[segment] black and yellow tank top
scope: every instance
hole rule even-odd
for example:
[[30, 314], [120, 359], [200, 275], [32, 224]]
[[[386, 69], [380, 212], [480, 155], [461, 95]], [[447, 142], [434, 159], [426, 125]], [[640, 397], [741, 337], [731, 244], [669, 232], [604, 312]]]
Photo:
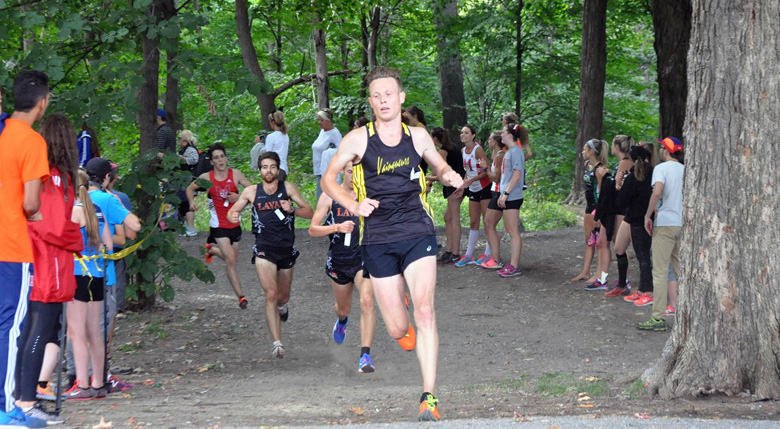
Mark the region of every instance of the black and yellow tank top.
[[406, 125], [402, 123], [403, 131], [401, 140], [397, 146], [391, 147], [384, 144], [377, 133], [372, 122], [366, 125], [368, 137], [366, 150], [361, 160], [353, 169], [354, 187], [359, 202], [366, 198], [378, 200], [380, 205], [367, 218], [360, 217], [361, 245], [393, 243], [429, 235], [435, 235], [433, 220], [433, 212], [427, 201], [425, 175], [421, 172], [420, 163], [422, 158], [415, 149], [410, 132]]

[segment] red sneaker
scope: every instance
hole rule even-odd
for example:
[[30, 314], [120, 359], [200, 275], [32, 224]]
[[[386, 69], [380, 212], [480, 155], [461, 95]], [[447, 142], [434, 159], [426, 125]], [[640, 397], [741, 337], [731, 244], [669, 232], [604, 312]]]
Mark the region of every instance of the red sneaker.
[[622, 295], [627, 295], [630, 290], [626, 287], [615, 287], [605, 293], [605, 297], [616, 297]]
[[634, 291], [629, 295], [624, 297], [624, 301], [629, 302], [633, 302], [640, 298], [643, 294], [643, 293], [638, 291]]
[[213, 260], [214, 255], [210, 253], [210, 249], [214, 246], [210, 243], [207, 243], [205, 246], [206, 251], [205, 256], [205, 262], [207, 263], [211, 263]]
[[642, 296], [636, 300], [634, 301], [634, 305], [639, 306], [643, 306], [652, 305], [653, 303], [653, 297], [646, 294], [642, 294]]

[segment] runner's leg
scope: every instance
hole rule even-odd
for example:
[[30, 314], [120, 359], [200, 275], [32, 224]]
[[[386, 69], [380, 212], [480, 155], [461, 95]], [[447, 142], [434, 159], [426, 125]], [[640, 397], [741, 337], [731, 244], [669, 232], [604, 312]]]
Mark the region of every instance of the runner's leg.
[[374, 296], [371, 282], [368, 278], [364, 278], [361, 272], [358, 272], [355, 278], [355, 285], [358, 291], [360, 302], [361, 313], [360, 317], [361, 347], [371, 347], [373, 340], [374, 333], [376, 325], [376, 313], [374, 307]]
[[240, 282], [240, 278], [237, 269], [237, 263], [239, 247], [239, 243], [237, 242], [231, 245], [229, 237], [220, 237], [216, 239], [218, 247], [226, 264], [227, 275], [236, 296], [239, 297], [243, 296], [242, 288]]
[[[420, 364], [423, 380], [423, 391], [435, 394], [435, 389], [439, 343], [434, 305], [434, 297], [436, 281], [436, 262], [434, 256], [426, 256], [411, 263], [404, 272], [404, 277], [409, 287], [410, 293], [414, 307], [414, 318], [417, 328], [417, 337], [416, 352]], [[403, 309], [402, 294], [397, 296]], [[404, 334], [407, 328], [403, 328]]]
[[256, 258], [255, 263], [257, 275], [266, 297], [265, 313], [266, 321], [273, 341], [280, 341], [280, 318], [277, 307], [280, 304], [277, 283], [277, 269], [276, 264], [261, 258]]

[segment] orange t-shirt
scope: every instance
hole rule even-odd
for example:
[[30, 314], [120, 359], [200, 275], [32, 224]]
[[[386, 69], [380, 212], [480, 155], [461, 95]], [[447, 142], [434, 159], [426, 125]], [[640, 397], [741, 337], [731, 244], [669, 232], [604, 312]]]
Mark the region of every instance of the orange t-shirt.
[[47, 180], [49, 176], [49, 170], [46, 141], [24, 121], [9, 118], [3, 131], [0, 135], [0, 200], [2, 204], [0, 211], [0, 262], [33, 262], [33, 252], [27, 228], [27, 220], [23, 209], [24, 195], [24, 184], [35, 179]]

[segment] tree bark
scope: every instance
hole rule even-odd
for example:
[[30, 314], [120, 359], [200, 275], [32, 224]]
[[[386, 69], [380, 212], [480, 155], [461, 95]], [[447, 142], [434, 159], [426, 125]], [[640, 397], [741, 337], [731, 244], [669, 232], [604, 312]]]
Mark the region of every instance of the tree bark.
[[[271, 86], [266, 84], [266, 79], [258, 61], [256, 49], [253, 44], [249, 22], [247, 0], [236, 0], [236, 28], [239, 45], [244, 65], [252, 74], [256, 76], [261, 86]], [[270, 127], [268, 115], [275, 110], [274, 96], [260, 92], [256, 97], [258, 104], [261, 109], [263, 128], [269, 131]]]
[[583, 9], [582, 30], [582, 44], [580, 90], [576, 139], [576, 152], [575, 171], [572, 190], [564, 203], [571, 204], [584, 204], [584, 184], [582, 179], [584, 171], [584, 161], [582, 157], [582, 149], [586, 141], [593, 138], [602, 138], [603, 118], [603, 106], [606, 68], [606, 20], [607, 0], [585, 0]]
[[682, 138], [685, 115], [687, 92], [687, 55], [690, 36], [691, 16], [691, 5], [690, 0], [653, 0], [653, 20], [655, 32], [654, 46], [657, 57], [657, 78], [659, 89], [660, 135]]
[[380, 26], [381, 10], [380, 6], [375, 6], [372, 10], [370, 15], [369, 24], [368, 47], [367, 51], [368, 59], [368, 71], [373, 70], [377, 65], [377, 52]]
[[449, 131], [451, 141], [460, 146], [459, 129], [467, 123], [467, 115], [463, 82], [463, 73], [457, 37], [453, 28], [454, 21], [457, 17], [457, 0], [439, 0], [437, 5], [438, 11], [435, 22], [437, 31], [437, 50], [443, 118], [443, 128]]
[[[140, 124], [140, 131], [139, 154], [152, 149], [156, 149], [156, 114], [158, 106], [159, 86], [159, 69], [160, 53], [158, 47], [158, 38], [149, 38], [145, 31], [142, 35], [142, 57], [141, 74], [144, 79], [139, 91], [139, 99], [140, 111], [138, 117]], [[147, 16], [155, 16], [158, 23], [161, 18], [162, 0], [156, 0], [148, 7]]]
[[730, 395], [748, 391], [759, 399], [780, 399], [780, 230], [777, 225], [780, 211], [780, 146], [776, 143], [780, 130], [780, 52], [778, 48], [780, 3], [760, 0], [693, 0], [692, 5], [692, 23], [689, 53], [687, 115], [684, 129], [686, 161], [685, 167], [679, 296], [675, 327], [659, 361], [642, 375], [650, 394], [667, 398], [718, 393]]
[[518, 0], [516, 12], [516, 67], [515, 90], [515, 113], [519, 116], [522, 110], [521, 108], [522, 94], [522, 61], [524, 48], [522, 36], [522, 13], [524, 6], [524, 0]]
[[[174, 131], [183, 129], [182, 122], [179, 117], [178, 108], [181, 96], [180, 92], [178, 74], [178, 59], [177, 61], [179, 36], [175, 36], [177, 37], [166, 40], [164, 44], [166, 52], [166, 88], [164, 104], [164, 108], [167, 114], [167, 123]], [[164, 0], [164, 6], [163, 19], [170, 20], [178, 13], [173, 0]]]
[[317, 12], [313, 33], [313, 39], [315, 47], [315, 68], [316, 78], [317, 98], [318, 108], [321, 109], [329, 107], [329, 83], [327, 63], [326, 38], [323, 19], [321, 12]]

